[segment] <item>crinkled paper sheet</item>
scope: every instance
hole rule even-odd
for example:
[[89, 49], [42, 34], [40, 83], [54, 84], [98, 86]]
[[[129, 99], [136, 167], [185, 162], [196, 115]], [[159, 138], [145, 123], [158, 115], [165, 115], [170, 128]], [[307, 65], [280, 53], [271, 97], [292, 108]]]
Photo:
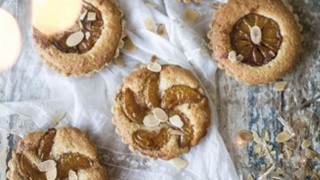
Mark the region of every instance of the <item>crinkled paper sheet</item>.
[[[60, 74], [54, 73], [38, 56], [33, 47], [32, 36], [32, 31], [29, 23], [30, 17], [27, 7], [29, 2], [21, 0], [13, 2], [9, 0], [2, 0], [0, 5], [16, 15], [23, 33], [23, 47], [20, 58], [13, 69], [0, 74], [0, 122], [0, 129], [22, 136], [27, 132], [50, 127], [51, 120], [58, 115], [66, 113], [62, 123], [78, 127], [85, 131], [99, 147], [99, 151], [111, 177], [115, 179], [218, 179], [234, 180], [238, 178], [233, 164], [217, 129], [217, 120], [215, 99], [216, 91], [215, 81], [216, 63], [211, 59], [209, 50], [206, 45], [206, 34], [209, 29], [209, 23], [212, 19], [212, 14], [215, 10], [210, 7], [209, 1], [205, 1], [200, 5], [188, 5], [190, 7], [197, 9], [201, 16], [195, 24], [191, 25], [186, 22], [183, 16], [184, 9], [188, 6], [174, 0], [160, 0], [152, 1], [159, 5], [153, 9], [144, 4], [151, 1], [133, 0], [120, 0], [119, 4], [124, 12], [127, 23], [127, 33], [138, 49], [133, 52], [122, 51], [122, 57], [125, 61], [125, 68], [113, 65], [90, 78], [77, 79], [72, 77], [67, 78]], [[169, 162], [140, 157], [137, 153], [130, 152], [127, 145], [122, 144], [120, 138], [116, 135], [114, 126], [111, 122], [112, 114], [110, 110], [113, 104], [113, 97], [116, 92], [117, 85], [121, 83], [123, 78], [133, 70], [137, 64], [150, 63], [151, 55], [156, 55], [165, 63], [177, 64], [194, 71], [206, 88], [211, 99], [212, 117], [212, 123], [205, 138], [187, 154], [182, 157], [188, 160], [189, 164], [185, 170], [177, 171]], [[165, 24], [168, 32], [167, 36], [162, 37], [145, 29], [144, 18], [153, 18], [156, 24]], [[0, 168], [4, 166], [2, 158], [2, 154]]]

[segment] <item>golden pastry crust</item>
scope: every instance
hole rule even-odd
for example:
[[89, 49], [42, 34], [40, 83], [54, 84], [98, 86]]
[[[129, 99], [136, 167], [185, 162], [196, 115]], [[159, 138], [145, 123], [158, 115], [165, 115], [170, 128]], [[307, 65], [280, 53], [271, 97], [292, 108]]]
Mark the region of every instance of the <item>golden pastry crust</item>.
[[[230, 0], [227, 4], [222, 5], [215, 16], [215, 19], [212, 23], [211, 30], [208, 34], [210, 41], [209, 47], [213, 50], [213, 57], [218, 63], [219, 68], [225, 69], [227, 74], [234, 76], [237, 80], [244, 81], [250, 84], [262, 84], [270, 82], [282, 77], [297, 63], [297, 60], [301, 51], [301, 44], [302, 38], [299, 26], [294, 16], [283, 3], [281, 0]], [[232, 32], [234, 26], [240, 18], [252, 13], [264, 16], [271, 19], [277, 23], [280, 29], [281, 35], [283, 38], [280, 48], [275, 58], [270, 62], [261, 66], [253, 66], [243, 63], [232, 63], [228, 58], [228, 53], [234, 49], [232, 49], [230, 33]]]
[[[100, 164], [99, 159], [95, 145], [90, 141], [86, 134], [85, 134], [76, 128], [70, 127], [59, 127], [61, 128], [50, 129], [47, 131], [40, 131], [27, 134], [24, 138], [20, 140], [18, 144], [16, 149], [12, 153], [12, 158], [9, 162], [8, 165], [10, 169], [7, 174], [8, 179], [13, 180], [20, 180], [27, 179], [26, 177], [22, 177], [21, 173], [19, 169], [19, 156], [22, 155], [31, 163], [36, 167], [39, 163], [43, 162], [38, 154], [40, 147], [39, 145], [42, 138], [44, 137], [45, 133], [51, 130], [55, 130], [56, 133], [53, 139], [53, 144], [48, 159], [58, 162], [59, 157], [67, 153], [77, 153], [85, 156], [91, 160], [92, 162], [90, 167], [84, 169], [76, 170], [79, 178], [80, 179], [104, 180], [108, 178], [104, 167]], [[41, 179], [40, 177], [29, 177], [31, 180], [36, 178]]]
[[67, 76], [72, 75], [76, 77], [80, 77], [84, 75], [91, 76], [95, 72], [100, 71], [104, 66], [108, 66], [112, 61], [116, 57], [119, 55], [119, 49], [123, 47], [124, 44], [123, 39], [125, 36], [124, 27], [125, 29], [125, 22], [122, 18], [123, 14], [119, 8], [110, 0], [83, 0], [83, 2], [89, 3], [99, 10], [102, 16], [103, 24], [103, 29], [101, 30], [101, 34], [99, 38], [94, 45], [89, 51], [82, 54], [74, 53], [66, 53], [61, 51], [54, 46], [51, 42], [51, 37], [46, 36], [35, 29], [34, 30], [33, 38], [35, 42], [35, 46], [39, 53], [41, 58], [51, 67], [53, 67], [56, 72], [63, 73]]
[[[116, 133], [122, 137], [122, 142], [129, 145], [129, 149], [133, 151], [137, 150], [142, 155], [147, 155], [155, 159], [160, 158], [165, 160], [169, 160], [188, 152], [190, 148], [197, 145], [201, 138], [205, 136], [208, 127], [210, 123], [210, 119], [211, 113], [207, 97], [205, 95], [204, 91], [195, 77], [191, 72], [178, 66], [170, 65], [162, 65], [162, 69], [161, 72], [157, 73], [151, 71], [145, 66], [140, 67], [125, 78], [123, 83], [118, 87], [117, 94], [115, 97], [115, 104], [111, 111], [115, 114], [112, 121], [116, 126]], [[155, 127], [148, 127], [143, 124], [143, 122], [133, 122], [127, 115], [124, 109], [123, 94], [129, 89], [134, 93], [137, 104], [145, 109], [148, 105], [146, 91], [149, 82], [154, 75], [158, 75], [159, 79], [157, 86], [160, 101], [163, 103], [163, 98], [168, 90], [177, 86], [185, 86], [196, 91], [202, 97], [198, 102], [182, 103], [171, 109], [179, 113], [178, 116], [182, 117], [182, 113], [190, 121], [184, 124], [188, 124], [192, 129], [192, 133], [188, 146], [182, 146], [179, 142], [180, 135], [169, 133], [169, 137], [162, 147], [154, 149], [142, 147], [134, 140], [133, 135], [136, 131], [143, 130], [149, 132], [154, 132], [158, 133], [163, 129], [169, 128], [168, 133], [175, 128], [168, 122], [161, 123]], [[152, 114], [151, 110], [155, 108], [148, 108], [145, 115]], [[170, 118], [169, 110], [165, 110]], [[164, 109], [162, 105], [159, 105]]]

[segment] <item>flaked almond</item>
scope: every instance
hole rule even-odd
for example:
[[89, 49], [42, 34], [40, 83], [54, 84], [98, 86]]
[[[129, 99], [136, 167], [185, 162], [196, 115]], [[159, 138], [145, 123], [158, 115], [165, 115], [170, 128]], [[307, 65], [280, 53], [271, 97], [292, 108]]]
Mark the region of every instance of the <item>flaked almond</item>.
[[158, 63], [152, 63], [147, 65], [147, 69], [153, 72], [160, 72], [162, 69], [161, 65]]
[[55, 166], [54, 168], [49, 170], [50, 171], [46, 171], [46, 176], [47, 180], [55, 180], [57, 176], [57, 170]]
[[278, 135], [276, 138], [276, 141], [280, 143], [281, 143], [285, 142], [289, 140], [293, 137], [289, 132], [285, 131], [284, 131], [279, 134]]
[[280, 159], [284, 159], [284, 154], [282, 152], [279, 156]]
[[181, 128], [183, 127], [184, 123], [178, 115], [175, 115], [171, 117], [170, 116], [169, 120], [172, 125], [176, 127]]
[[240, 130], [237, 134], [238, 137], [242, 140], [246, 142], [249, 142], [253, 140], [254, 139], [252, 133], [250, 131], [246, 130]]
[[264, 136], [265, 141], [270, 141], [270, 137], [268, 132], [265, 132], [265, 138]]
[[84, 20], [84, 19], [88, 12], [88, 10], [85, 10], [80, 16], [79, 18], [81, 21]]
[[315, 158], [318, 154], [317, 152], [308, 148], [305, 149], [305, 154], [307, 158], [311, 159]]
[[164, 122], [168, 121], [168, 117], [167, 113], [162, 109], [160, 108], [156, 108], [152, 110], [152, 112], [156, 119], [157, 118], [160, 122]]
[[124, 67], [124, 62], [122, 58], [118, 57], [114, 59], [115, 64], [121, 67]]
[[185, 169], [183, 168], [187, 167], [188, 163], [187, 161], [181, 158], [175, 158], [171, 160], [171, 161], [175, 168], [177, 168], [178, 170]]
[[155, 27], [155, 26], [154, 22], [152, 18], [147, 18], [144, 20], [144, 24], [146, 28], [150, 31], [154, 31]]
[[250, 33], [251, 41], [255, 44], [257, 45], [260, 44], [262, 37], [262, 33], [260, 27], [256, 26], [254, 26], [250, 28]]
[[291, 150], [286, 149], [286, 151], [285, 149], [286, 155], [288, 159], [292, 157], [293, 154]]
[[133, 43], [129, 37], [128, 36], [125, 40], [124, 50], [125, 48], [127, 51], [132, 52], [136, 50], [136, 47]]
[[150, 3], [145, 3], [145, 5], [151, 8], [153, 8], [157, 7], [157, 4], [153, 3], [148, 2]]
[[293, 142], [287, 142], [289, 141], [285, 142], [286, 147], [291, 150], [294, 150], [295, 146], [295, 143]]
[[154, 127], [160, 124], [160, 122], [157, 118], [156, 119], [154, 115], [148, 115], [144, 117], [143, 122], [144, 125], [150, 127]]
[[87, 21], [95, 21], [96, 19], [96, 13], [94, 12], [88, 12], [87, 19]]
[[279, 82], [276, 82], [274, 85], [274, 90], [276, 91], [280, 91], [278, 92], [283, 91], [284, 91], [284, 90], [286, 87], [288, 83], [289, 82], [283, 81]]
[[304, 139], [301, 145], [301, 148], [304, 149], [309, 148], [311, 145], [311, 140], [307, 139]]
[[86, 40], [90, 40], [89, 39], [91, 35], [90, 32], [86, 32], [85, 35]]
[[65, 117], [65, 113], [60, 113], [62, 114], [58, 114], [58, 115], [50, 121], [52, 122], [50, 123], [55, 124], [59, 122]]
[[213, 2], [209, 5], [214, 9], [219, 9], [221, 4], [217, 2]]
[[71, 170], [69, 170], [68, 175], [68, 179], [71, 180], [78, 180], [78, 177], [75, 171]]
[[197, 21], [200, 16], [199, 12], [193, 9], [186, 9], [184, 12], [184, 16], [188, 22], [193, 23]]
[[262, 150], [262, 145], [260, 144], [258, 144], [254, 146], [254, 151], [256, 154], [260, 154]]
[[55, 168], [56, 166], [56, 162], [53, 160], [48, 160], [43, 162], [42, 162], [38, 164], [38, 167], [39, 171], [44, 172], [48, 171]]
[[84, 33], [81, 31], [77, 31], [79, 32], [76, 32], [72, 34], [67, 38], [66, 43], [69, 47], [73, 47], [77, 45], [82, 41], [84, 37]]
[[261, 139], [256, 131], [252, 131], [252, 134], [255, 142], [259, 144], [263, 144], [262, 143]]
[[158, 34], [161, 36], [166, 35], [167, 34], [166, 27], [164, 24], [158, 24], [157, 27], [157, 31], [156, 29], [157, 33]]
[[237, 63], [241, 62], [244, 58], [244, 56], [240, 54], [238, 56], [235, 51], [230, 51], [228, 55], [228, 59], [233, 63]]

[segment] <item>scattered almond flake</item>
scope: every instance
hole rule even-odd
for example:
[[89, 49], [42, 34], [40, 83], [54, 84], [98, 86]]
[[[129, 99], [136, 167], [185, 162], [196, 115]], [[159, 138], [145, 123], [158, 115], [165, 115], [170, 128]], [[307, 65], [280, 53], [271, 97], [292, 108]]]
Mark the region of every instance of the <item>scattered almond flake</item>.
[[262, 37], [262, 33], [260, 27], [256, 26], [254, 26], [250, 28], [250, 33], [251, 41], [255, 44], [257, 45], [260, 44]]
[[125, 48], [127, 51], [132, 52], [136, 50], [136, 47], [133, 43], [129, 37], [128, 36], [125, 40], [124, 50]]
[[143, 122], [144, 125], [150, 127], [154, 127], [160, 124], [160, 122], [157, 118], [156, 119], [154, 115], [148, 115], [144, 117]]
[[59, 114], [50, 121], [52, 122], [50, 123], [55, 124], [59, 122], [65, 117], [65, 113], [60, 113], [62, 114]]
[[254, 146], [254, 151], [256, 154], [260, 154], [262, 149], [262, 145], [260, 144], [256, 144], [258, 145]]
[[68, 175], [68, 179], [71, 180], [78, 180], [78, 177], [75, 171], [71, 170], [69, 170]]
[[178, 170], [185, 169], [183, 168], [187, 167], [188, 163], [187, 161], [181, 158], [178, 157], [171, 160], [171, 161], [175, 168], [177, 168]]
[[274, 85], [274, 90], [280, 92], [280, 91], [284, 91], [284, 90], [286, 87], [288, 83], [289, 82], [283, 81], [281, 82], [276, 82]]
[[54, 168], [49, 170], [50, 171], [46, 171], [46, 176], [47, 180], [55, 180], [57, 176], [57, 170], [55, 166]]
[[194, 3], [199, 4], [203, 1], [201, 0], [194, 0]]
[[286, 149], [285, 151], [286, 153], [287, 159], [291, 158], [293, 154], [291, 150]]
[[152, 31], [154, 31], [155, 27], [155, 26], [154, 22], [152, 18], [147, 18], [144, 20], [144, 24], [147, 29], [147, 30]]
[[87, 21], [95, 21], [96, 19], [96, 13], [94, 12], [88, 12], [87, 19]]
[[88, 41], [91, 35], [90, 32], [87, 31], [85, 34], [86, 41], [87, 39]]
[[247, 178], [247, 180], [254, 180], [254, 179], [250, 173]]
[[192, 2], [190, 1], [192, 0], [183, 0], [183, 2], [187, 4]]
[[261, 139], [256, 131], [252, 131], [252, 134], [255, 142], [259, 144], [263, 144], [262, 143]]
[[169, 120], [172, 125], [179, 128], [182, 128], [184, 124], [180, 117], [177, 115], [175, 115], [171, 117], [170, 116]]
[[270, 141], [270, 137], [268, 132], [265, 132], [265, 138], [264, 136], [265, 141]]
[[252, 133], [250, 131], [246, 130], [240, 130], [237, 134], [238, 137], [242, 140], [246, 142], [254, 141], [252, 140], [254, 139]]
[[168, 121], [168, 117], [167, 113], [162, 109], [160, 108], [156, 108], [152, 110], [152, 112], [156, 119], [157, 118], [160, 122], [164, 122]]
[[284, 159], [284, 154], [282, 152], [279, 156], [280, 159]]
[[161, 65], [158, 63], [152, 63], [147, 65], [147, 69], [153, 72], [160, 72], [162, 69]]
[[279, 175], [283, 175], [284, 171], [280, 168], [278, 167], [276, 170], [276, 171]]
[[305, 149], [305, 154], [307, 158], [311, 159], [315, 158], [318, 154], [317, 152], [308, 148]]
[[118, 57], [114, 59], [115, 64], [121, 67], [124, 67], [124, 62], [122, 58]]
[[301, 145], [301, 148], [304, 149], [309, 148], [311, 145], [311, 140], [307, 139], [304, 139]]
[[81, 21], [84, 20], [84, 19], [88, 12], [88, 10], [85, 10], [80, 16], [79, 18]]
[[289, 141], [285, 142], [286, 147], [291, 150], [294, 150], [295, 146], [295, 143], [293, 142], [287, 142]]
[[157, 63], [158, 61], [158, 57], [156, 55], [152, 55], [151, 60], [152, 63]]
[[209, 5], [214, 9], [219, 9], [221, 4], [217, 2], [213, 2]]
[[67, 30], [70, 32], [76, 32], [80, 30], [80, 27], [78, 23], [76, 22], [72, 27]]
[[186, 9], [184, 12], [184, 16], [188, 22], [189, 21], [191, 23], [193, 23], [198, 20], [199, 16], [200, 16], [199, 12], [193, 9]]
[[157, 4], [149, 2], [147, 3], [145, 3], [145, 5], [151, 8], [153, 8], [157, 7]]
[[244, 58], [244, 56], [240, 54], [238, 56], [235, 51], [230, 51], [228, 55], [228, 59], [233, 63], [237, 63], [241, 62]]
[[271, 152], [273, 150], [273, 146], [271, 145], [267, 145], [267, 147]]
[[271, 151], [271, 155], [275, 156], [276, 155], [276, 151]]
[[293, 137], [289, 132], [285, 131], [284, 131], [279, 134], [278, 135], [276, 138], [276, 141], [280, 143], [281, 143], [285, 142], [289, 140]]
[[56, 162], [53, 160], [48, 160], [43, 162], [42, 162], [38, 164], [38, 167], [39, 171], [44, 172], [48, 171], [55, 168], [56, 166]]
[[164, 24], [157, 24], [157, 31], [156, 29], [157, 33], [158, 34], [161, 36], [163, 36], [167, 34], [166, 27]]
[[79, 32], [76, 32], [72, 34], [67, 38], [66, 43], [69, 47], [73, 47], [77, 45], [82, 41], [84, 37], [84, 33], [81, 31], [77, 31]]

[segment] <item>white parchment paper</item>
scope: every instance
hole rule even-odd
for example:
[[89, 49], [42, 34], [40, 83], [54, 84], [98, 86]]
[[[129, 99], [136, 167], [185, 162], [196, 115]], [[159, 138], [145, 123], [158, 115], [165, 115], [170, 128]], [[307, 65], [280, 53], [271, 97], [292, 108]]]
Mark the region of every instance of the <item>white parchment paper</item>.
[[[212, 19], [212, 14], [215, 10], [210, 7], [210, 1], [203, 1], [201, 5], [190, 4], [186, 5], [175, 0], [157, 0], [153, 1], [133, 0], [119, 0], [119, 5], [124, 12], [127, 23], [126, 30], [128, 35], [138, 49], [133, 52], [122, 51], [122, 57], [125, 61], [125, 68], [113, 65], [90, 78], [86, 77], [79, 79], [71, 77], [67, 78], [60, 74], [54, 73], [40, 58], [33, 47], [31, 26], [29, 22], [30, 18], [29, 12], [22, 7], [28, 6], [28, 2], [22, 1], [15, 3], [5, 0], [2, 6], [8, 8], [17, 8], [15, 12], [23, 33], [23, 47], [20, 58], [14, 68], [0, 74], [0, 98], [1, 102], [0, 107], [0, 128], [22, 136], [28, 131], [49, 127], [52, 119], [60, 114], [66, 114], [63, 122], [79, 128], [86, 132], [98, 146], [103, 162], [107, 167], [110, 177], [116, 179], [206, 179], [219, 180], [223, 179], [230, 180], [238, 179], [234, 166], [217, 129], [218, 124], [216, 112], [215, 91], [215, 73], [217, 69], [216, 63], [211, 59], [209, 50], [206, 45], [206, 35], [209, 23]], [[123, 145], [120, 139], [115, 133], [115, 127], [111, 122], [112, 114], [110, 110], [113, 105], [113, 97], [116, 92], [117, 85], [121, 83], [123, 78], [131, 73], [137, 64], [149, 63], [152, 55], [158, 56], [162, 63], [178, 64], [193, 71], [201, 81], [206, 89], [211, 100], [212, 122], [207, 135], [201, 141], [199, 145], [191, 149], [190, 153], [183, 156], [189, 163], [188, 167], [181, 171], [175, 169], [170, 162], [140, 157], [137, 153], [130, 152], [127, 145]], [[165, 24], [168, 32], [168, 36], [161, 36], [146, 29], [143, 22], [147, 18], [152, 18], [156, 24]], [[195, 24], [188, 24], [182, 14], [187, 7], [197, 9], [201, 16]], [[155, 8], [150, 8], [144, 4], [148, 2], [153, 2], [159, 5]]]

